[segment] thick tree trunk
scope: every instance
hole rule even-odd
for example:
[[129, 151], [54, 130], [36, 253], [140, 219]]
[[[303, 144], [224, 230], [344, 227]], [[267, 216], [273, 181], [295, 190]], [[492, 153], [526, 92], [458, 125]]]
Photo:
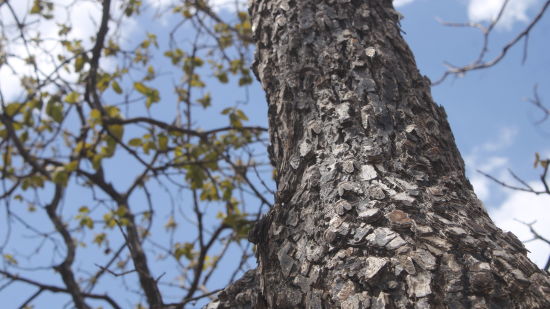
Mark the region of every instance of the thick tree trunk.
[[220, 294], [220, 300], [209, 305], [221, 308], [550, 308], [550, 278], [528, 259], [522, 243], [511, 233], [504, 233], [492, 223], [465, 176], [464, 165], [456, 146], [443, 109], [431, 100], [429, 79], [420, 76], [411, 52], [400, 34], [399, 17], [389, 0], [259, 0], [252, 3], [251, 12], [258, 49], [254, 69], [267, 94], [272, 157], [277, 173], [276, 203], [250, 236], [257, 244], [258, 268]]

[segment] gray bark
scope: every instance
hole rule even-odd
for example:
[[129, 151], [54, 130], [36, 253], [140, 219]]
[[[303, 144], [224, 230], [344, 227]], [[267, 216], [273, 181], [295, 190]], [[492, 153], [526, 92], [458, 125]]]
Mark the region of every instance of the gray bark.
[[512, 233], [505, 233], [493, 224], [465, 176], [464, 165], [456, 146], [443, 108], [434, 103], [430, 94], [430, 82], [418, 72], [413, 55], [400, 35], [399, 16], [389, 0], [259, 0], [252, 3], [251, 12], [257, 47], [254, 69], [266, 92], [269, 107], [270, 153], [277, 172], [276, 204], [256, 226], [250, 237], [257, 245], [258, 268], [225, 290], [209, 307], [226, 308], [550, 308], [550, 277], [528, 259], [523, 245]]

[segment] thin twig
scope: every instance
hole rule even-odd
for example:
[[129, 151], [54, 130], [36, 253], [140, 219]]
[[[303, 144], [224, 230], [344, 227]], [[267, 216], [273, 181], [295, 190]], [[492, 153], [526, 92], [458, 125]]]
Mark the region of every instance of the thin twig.
[[[498, 64], [506, 55], [509, 50], [518, 43], [521, 39], [525, 38], [526, 40], [530, 32], [537, 23], [541, 20], [550, 4], [550, 0], [547, 0], [525, 29], [519, 33], [511, 40], [503, 46], [499, 54], [492, 59], [484, 61], [483, 59], [488, 51], [488, 45], [489, 37], [494, 27], [500, 18], [508, 1], [506, 0], [502, 6], [498, 16], [487, 29], [477, 24], [470, 24], [470, 26], [480, 29], [484, 36], [484, 42], [479, 55], [477, 59], [470, 64], [463, 66], [455, 66], [448, 63], [449, 68], [439, 79], [432, 83], [432, 85], [436, 85], [440, 84], [448, 77], [452, 75], [457, 76], [461, 76], [470, 71], [488, 68]], [[446, 23], [444, 22], [445, 25], [454, 26], [460, 25], [465, 26], [468, 24]], [[527, 55], [523, 55], [523, 60], [525, 61]], [[524, 47], [524, 52], [526, 52], [528, 48]]]

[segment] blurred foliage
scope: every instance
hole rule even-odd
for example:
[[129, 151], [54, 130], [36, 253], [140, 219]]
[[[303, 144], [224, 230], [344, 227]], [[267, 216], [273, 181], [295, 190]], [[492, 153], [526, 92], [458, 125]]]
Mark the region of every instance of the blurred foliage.
[[[41, 293], [50, 290], [51, 277], [62, 278], [64, 285], [58, 287], [80, 307], [84, 308], [100, 285], [119, 282], [136, 306], [144, 308], [139, 299], [155, 307], [155, 288], [163, 294], [162, 303], [174, 303], [181, 306], [228, 283], [210, 281], [220, 262], [232, 246], [233, 269], [224, 269], [218, 279], [232, 280], [247, 267], [247, 259], [252, 255], [250, 245], [242, 241], [264, 207], [269, 205], [270, 188], [259, 178], [272, 173], [263, 154], [266, 128], [250, 125], [244, 108], [248, 102], [227, 102], [224, 91], [244, 90], [253, 82], [250, 66], [252, 36], [249, 16], [240, 4], [230, 10], [219, 10], [203, 0], [174, 1], [171, 6], [155, 8], [150, 1], [130, 0], [108, 1], [56, 1], [32, 0], [26, 7], [13, 1], [0, 1], [0, 68], [5, 75], [19, 82], [17, 95], [0, 93], [0, 161], [2, 210], [5, 214], [0, 225], [3, 237], [0, 249], [3, 259], [0, 278], [10, 281], [31, 280]], [[91, 33], [70, 16], [89, 9], [86, 15], [93, 20]], [[30, 292], [27, 307], [41, 299]], [[44, 276], [35, 277], [35, 267], [48, 270]], [[96, 298], [116, 307], [108, 296]], [[83, 305], [74, 300], [83, 298]]]

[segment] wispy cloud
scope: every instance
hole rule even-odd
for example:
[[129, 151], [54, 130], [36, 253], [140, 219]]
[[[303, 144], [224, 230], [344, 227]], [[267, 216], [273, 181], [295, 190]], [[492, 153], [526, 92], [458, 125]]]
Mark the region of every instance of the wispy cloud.
[[[550, 216], [545, 215], [550, 204], [550, 196], [539, 196], [526, 192], [506, 189], [476, 171], [479, 170], [507, 183], [515, 183], [507, 170], [510, 166], [510, 160], [502, 155], [498, 155], [499, 151], [504, 150], [513, 145], [518, 134], [518, 129], [511, 127], [500, 129], [496, 138], [491, 141], [482, 144], [474, 148], [465, 158], [470, 180], [479, 199], [483, 201], [487, 208], [492, 219], [498, 227], [506, 231], [510, 231], [523, 241], [530, 240], [532, 236], [528, 227], [517, 220], [528, 223], [536, 222], [532, 227], [544, 237], [550, 238]], [[542, 241], [533, 241], [525, 244], [530, 253], [528, 257], [540, 267], [543, 267], [550, 253], [550, 247]], [[534, 180], [530, 185], [536, 189], [541, 189], [541, 184]], [[547, 149], [543, 154], [550, 154]]]
[[[491, 153], [504, 149], [512, 145], [518, 135], [519, 131], [516, 127], [501, 127], [496, 138], [486, 142], [478, 146], [474, 147], [472, 151], [464, 157], [467, 166], [479, 168], [488, 163], [487, 158], [494, 156]], [[482, 163], [481, 160], [486, 160]], [[493, 164], [496, 162], [495, 160]]]
[[500, 150], [509, 146], [513, 143], [518, 133], [518, 129], [514, 127], [504, 127], [499, 130], [499, 134], [497, 140], [488, 142], [482, 145], [483, 150], [488, 151], [495, 151]]
[[167, 7], [171, 5], [176, 3], [176, 1], [174, 0], [146, 0], [145, 2], [155, 8], [159, 8], [162, 9]]
[[[29, 13], [33, 0], [21, 0], [10, 2], [19, 20], [25, 20], [28, 25], [26, 32], [27, 37], [33, 37], [39, 34], [44, 40], [38, 44], [30, 44], [26, 46], [20, 41], [18, 30], [10, 31], [5, 39], [10, 42], [4, 46], [5, 52], [11, 55], [8, 60], [10, 67], [6, 65], [0, 67], [0, 90], [7, 101], [16, 100], [23, 90], [20, 84], [19, 78], [24, 75], [34, 76], [34, 68], [23, 60], [32, 56], [36, 61], [37, 66], [45, 77], [55, 70], [60, 61], [56, 59], [57, 55], [67, 55], [65, 49], [59, 41], [59, 23], [69, 24], [73, 27], [67, 36], [67, 40], [82, 40], [82, 44], [85, 49], [90, 49], [97, 31], [101, 15], [101, 7], [99, 3], [91, 1], [57, 0], [52, 13], [54, 17], [50, 20], [45, 20]], [[133, 19], [124, 19], [120, 25], [119, 32], [123, 36], [122, 41], [131, 36], [137, 24]], [[5, 4], [0, 10], [0, 16], [5, 25], [15, 24], [13, 17]], [[58, 70], [61, 77], [70, 81], [76, 81], [77, 75], [63, 70]], [[118, 16], [122, 14], [119, 0], [115, 0], [112, 4], [112, 16]], [[101, 63], [102, 69], [110, 68], [117, 63], [106, 58]], [[113, 22], [111, 29], [117, 28]]]
[[483, 171], [485, 173], [491, 174], [496, 173], [497, 175], [502, 173], [504, 168], [508, 165], [509, 161], [508, 158], [496, 156], [491, 156], [481, 162], [476, 166], [470, 166], [475, 169], [471, 171], [470, 181], [479, 199], [486, 201], [490, 198], [491, 194], [491, 186], [493, 185], [492, 181], [485, 176], [477, 172], [477, 170]]
[[[528, 10], [537, 4], [540, 0], [510, 0], [507, 5], [505, 10], [501, 18], [497, 24], [497, 27], [504, 29], [509, 29], [517, 22], [526, 22], [529, 18], [527, 14]], [[483, 21], [490, 22], [496, 19], [505, 0], [470, 0], [468, 7], [468, 15], [470, 20], [476, 22], [481, 22]]]
[[393, 3], [395, 7], [398, 7], [403, 6], [407, 4], [411, 3], [415, 0], [393, 0]]
[[478, 170], [496, 177], [499, 179], [507, 179], [511, 176], [509, 176], [506, 169], [509, 164], [508, 158], [496, 154], [498, 151], [503, 150], [513, 145], [519, 132], [516, 127], [504, 127], [499, 130], [498, 134], [495, 138], [476, 147], [468, 154], [464, 157], [470, 180], [478, 197], [485, 202], [490, 199], [494, 190], [497, 189], [495, 183], [490, 180], [485, 176], [477, 172]]
[[[528, 223], [537, 222], [532, 226], [539, 234], [550, 240], [550, 216], [546, 215], [550, 206], [550, 196], [544, 195], [535, 195], [527, 192], [515, 191], [511, 191], [506, 199], [499, 207], [495, 208], [489, 209], [490, 216], [501, 229], [512, 232], [522, 241], [530, 240], [533, 236], [526, 225], [517, 220]], [[550, 254], [550, 246], [539, 240], [525, 243], [526, 247], [530, 252], [529, 255], [530, 259], [540, 267], [544, 266]], [[540, 183], [529, 183], [534, 189], [542, 189]]]
[[[215, 11], [227, 10], [231, 11], [240, 10], [245, 10], [247, 7], [247, 0], [206, 0], [207, 4]], [[181, 3], [181, 1], [175, 0], [146, 0], [145, 2], [153, 7], [161, 10], [175, 4]], [[404, 1], [413, 1], [411, 0], [404, 0]], [[398, 0], [399, 1], [403, 1], [403, 0]]]

